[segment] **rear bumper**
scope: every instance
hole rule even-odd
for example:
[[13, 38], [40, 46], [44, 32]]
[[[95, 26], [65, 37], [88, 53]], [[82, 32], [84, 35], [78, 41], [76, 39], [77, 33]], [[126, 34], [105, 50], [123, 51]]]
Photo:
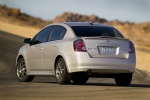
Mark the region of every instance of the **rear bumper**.
[[106, 58], [90, 58], [88, 54], [85, 52], [76, 52], [76, 54], [72, 56], [68, 56], [66, 60], [68, 70], [70, 73], [77, 72], [85, 72], [90, 70], [93, 73], [100, 73], [104, 74], [106, 73], [110, 74], [113, 73], [111, 74], [126, 73], [134, 73], [135, 71], [136, 62], [136, 58], [135, 54], [130, 54], [128, 58], [126, 59], [122, 59]]
[[134, 73], [135, 72], [135, 68], [125, 68], [113, 66], [109, 67], [110, 66], [79, 66], [75, 68], [71, 68], [70, 70], [71, 74], [73, 72], [84, 72], [91, 71], [91, 73], [95, 73], [108, 74], [112, 74], [127, 73]]

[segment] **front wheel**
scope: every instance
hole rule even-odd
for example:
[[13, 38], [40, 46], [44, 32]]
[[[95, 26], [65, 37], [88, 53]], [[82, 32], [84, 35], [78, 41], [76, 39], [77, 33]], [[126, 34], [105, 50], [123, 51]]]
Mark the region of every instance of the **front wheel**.
[[27, 75], [27, 71], [25, 62], [23, 58], [20, 58], [17, 63], [16, 70], [16, 75], [18, 80], [22, 82], [31, 82], [33, 80], [34, 76], [31, 76]]
[[132, 80], [132, 73], [127, 73], [129, 74], [120, 74], [115, 77], [115, 81], [118, 86], [129, 86]]
[[69, 84], [71, 80], [71, 74], [67, 72], [69, 71], [67, 70], [65, 62], [63, 58], [61, 58], [57, 60], [59, 61], [56, 62], [55, 69], [55, 74], [56, 80], [58, 84]]

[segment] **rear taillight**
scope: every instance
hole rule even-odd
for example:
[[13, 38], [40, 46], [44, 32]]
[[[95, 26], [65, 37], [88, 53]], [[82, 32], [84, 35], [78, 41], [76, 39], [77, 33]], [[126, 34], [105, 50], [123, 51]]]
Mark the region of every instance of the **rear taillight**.
[[79, 40], [75, 40], [73, 43], [74, 49], [75, 51], [86, 52], [86, 48], [83, 40], [81, 39], [77, 39]]
[[135, 49], [134, 45], [130, 40], [129, 42], [130, 46], [129, 47], [129, 53], [135, 53]]

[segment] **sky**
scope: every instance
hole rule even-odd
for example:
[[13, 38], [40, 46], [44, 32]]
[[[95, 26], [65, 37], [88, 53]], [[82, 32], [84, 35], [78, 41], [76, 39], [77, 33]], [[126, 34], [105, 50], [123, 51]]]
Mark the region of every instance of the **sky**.
[[150, 21], [150, 0], [0, 0], [0, 4], [6, 5], [7, 7], [20, 8], [22, 13], [24, 13], [37, 17], [47, 20], [51, 20], [55, 18], [57, 16], [65, 12], [72, 12], [87, 15], [96, 15], [99, 17], [104, 18], [110, 21], [111, 20], [115, 20], [115, 19], [125, 22], [123, 21], [128, 21], [137, 23]]

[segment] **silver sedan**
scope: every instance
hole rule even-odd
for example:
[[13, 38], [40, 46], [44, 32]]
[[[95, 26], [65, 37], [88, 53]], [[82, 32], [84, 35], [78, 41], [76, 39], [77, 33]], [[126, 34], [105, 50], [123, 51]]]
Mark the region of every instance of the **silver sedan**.
[[132, 75], [135, 71], [136, 61], [136, 57], [134, 45], [131, 41], [123, 36], [118, 30], [111, 26], [100, 24], [95, 23], [79, 22], [67, 22], [61, 23], [51, 24], [45, 27], [31, 39], [32, 38], [28, 38], [24, 40], [25, 46], [21, 47], [18, 53], [16, 60], [16, 74], [19, 81], [24, 82], [28, 82], [33, 80], [34, 76], [39, 75], [49, 75], [55, 76], [58, 84], [69, 84], [71, 80], [76, 84], [84, 84], [88, 81], [89, 77], [95, 77], [114, 78], [117, 85], [120, 86], [126, 86], [130, 85], [132, 79]]

